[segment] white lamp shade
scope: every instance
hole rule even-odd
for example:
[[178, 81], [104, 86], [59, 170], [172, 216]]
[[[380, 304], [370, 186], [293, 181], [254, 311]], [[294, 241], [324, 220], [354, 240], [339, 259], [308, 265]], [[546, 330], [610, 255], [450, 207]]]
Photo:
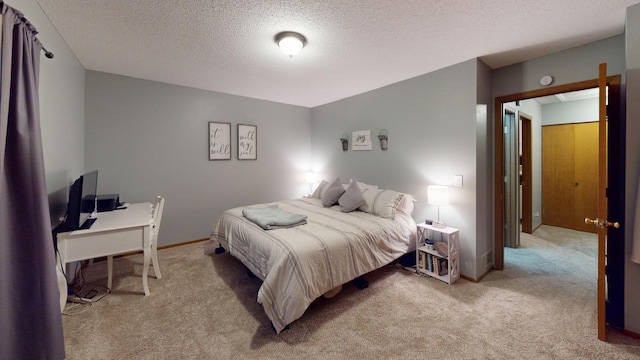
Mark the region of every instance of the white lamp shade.
[[428, 191], [427, 196], [428, 200], [428, 204], [433, 205], [449, 205], [449, 192], [447, 186], [437, 185], [428, 186]]
[[305, 182], [309, 184], [313, 184], [317, 183], [317, 174], [313, 172], [307, 172], [305, 175]]
[[293, 56], [299, 54], [302, 49], [304, 45], [302, 41], [298, 38], [294, 36], [286, 36], [279, 40], [278, 44], [283, 53], [289, 56]]

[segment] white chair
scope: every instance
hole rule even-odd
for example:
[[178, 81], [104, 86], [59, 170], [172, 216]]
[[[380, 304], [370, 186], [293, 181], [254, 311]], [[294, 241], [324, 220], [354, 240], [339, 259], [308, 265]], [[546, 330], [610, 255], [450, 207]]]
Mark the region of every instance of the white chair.
[[[162, 196], [157, 196], [156, 201], [152, 209], [151, 228], [150, 245], [151, 262], [157, 279], [161, 279], [161, 273], [159, 267], [157, 253], [157, 248], [158, 236], [165, 200]], [[107, 286], [110, 290], [112, 287], [113, 257], [112, 255], [107, 257], [108, 275], [108, 282]]]
[[158, 262], [157, 253], [157, 248], [158, 236], [165, 200], [162, 196], [157, 196], [155, 206], [154, 204], [152, 217], [153, 223], [151, 227], [151, 243], [150, 241], [152, 263], [156, 277], [157, 279], [161, 279], [161, 275]]

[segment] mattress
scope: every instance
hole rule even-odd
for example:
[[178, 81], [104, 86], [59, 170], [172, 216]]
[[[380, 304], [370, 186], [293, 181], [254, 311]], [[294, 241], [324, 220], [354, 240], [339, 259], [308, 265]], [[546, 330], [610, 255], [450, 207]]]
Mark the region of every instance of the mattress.
[[265, 230], [242, 215], [243, 207], [226, 210], [212, 225], [211, 240], [221, 245], [233, 256], [240, 260], [249, 270], [263, 281], [257, 296], [258, 303], [262, 304], [277, 333], [281, 332], [286, 326], [302, 316], [312, 302], [327, 292], [360, 276], [388, 264], [403, 255], [415, 249], [416, 237], [416, 224], [410, 215], [398, 211], [392, 220], [361, 211], [341, 212], [339, 206], [324, 208], [320, 199], [302, 198], [265, 204], [252, 205], [248, 208], [261, 208], [277, 204], [280, 209], [293, 213], [306, 216], [307, 222], [302, 225], [281, 229]]

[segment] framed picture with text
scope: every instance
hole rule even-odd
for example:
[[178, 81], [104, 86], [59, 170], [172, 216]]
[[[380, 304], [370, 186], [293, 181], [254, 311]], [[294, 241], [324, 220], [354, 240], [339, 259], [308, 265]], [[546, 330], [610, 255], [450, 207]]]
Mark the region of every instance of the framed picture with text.
[[359, 150], [372, 150], [371, 137], [371, 130], [363, 130], [361, 131], [352, 131], [352, 150], [356, 151]]
[[209, 122], [209, 160], [231, 160], [231, 123]]
[[238, 147], [237, 151], [238, 160], [257, 160], [257, 126], [253, 125], [237, 124]]

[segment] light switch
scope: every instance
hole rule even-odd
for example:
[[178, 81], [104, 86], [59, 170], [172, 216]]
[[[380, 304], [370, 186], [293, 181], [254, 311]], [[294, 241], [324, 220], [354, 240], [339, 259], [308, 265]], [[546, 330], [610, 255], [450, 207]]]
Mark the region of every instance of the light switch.
[[454, 178], [454, 186], [457, 187], [462, 187], [463, 185], [463, 176], [461, 175], [455, 175]]

